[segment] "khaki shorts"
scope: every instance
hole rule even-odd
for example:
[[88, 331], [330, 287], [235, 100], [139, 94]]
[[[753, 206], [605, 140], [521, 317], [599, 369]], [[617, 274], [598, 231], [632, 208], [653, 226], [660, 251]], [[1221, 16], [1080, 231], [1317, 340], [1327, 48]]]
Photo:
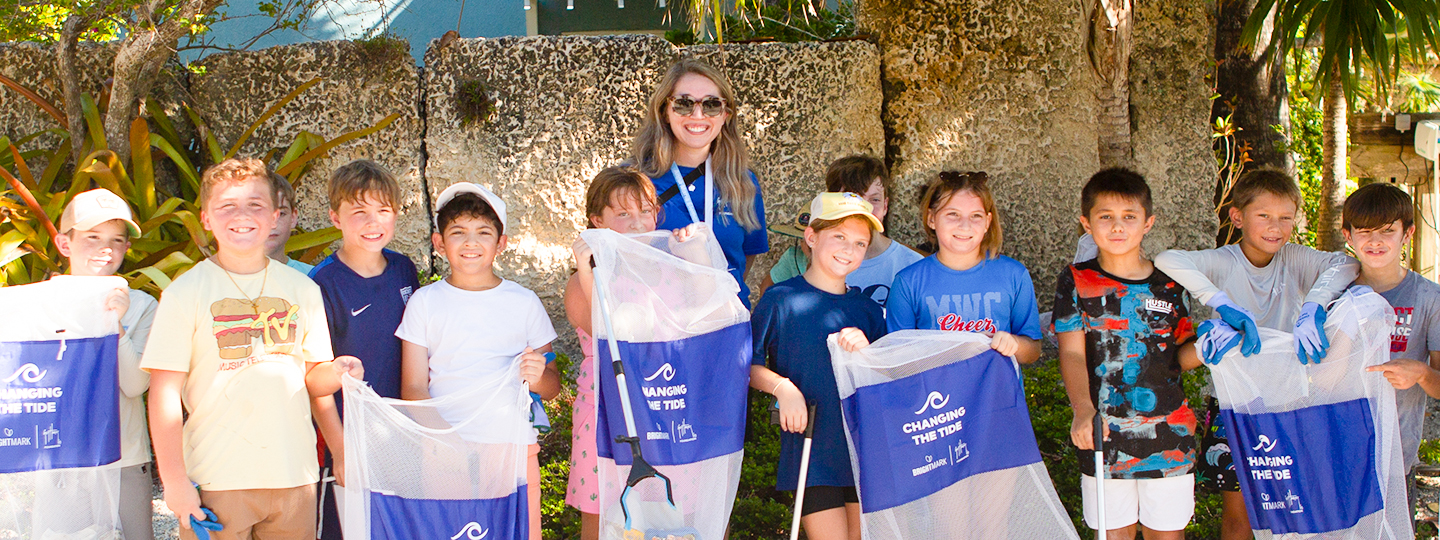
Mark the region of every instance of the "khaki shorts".
[[[249, 540], [253, 538], [268, 540], [313, 540], [316, 536], [316, 489], [314, 483], [293, 488], [222, 491], [201, 491], [200, 495], [203, 506], [213, 511], [225, 529], [210, 533], [212, 540]], [[197, 536], [189, 529], [181, 526], [180, 535], [181, 540], [194, 540]]]

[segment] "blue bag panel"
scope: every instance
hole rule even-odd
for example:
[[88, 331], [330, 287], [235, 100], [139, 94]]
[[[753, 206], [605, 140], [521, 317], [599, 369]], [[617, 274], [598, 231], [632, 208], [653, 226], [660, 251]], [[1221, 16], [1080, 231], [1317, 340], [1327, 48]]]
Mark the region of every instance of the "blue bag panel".
[[991, 349], [972, 358], [881, 384], [861, 387], [841, 404], [858, 463], [862, 511], [868, 513], [892, 508], [928, 496], [973, 475], [1037, 463], [1041, 460], [1020, 383], [1011, 360]]
[[118, 335], [50, 341], [0, 342], [0, 474], [75, 467], [92, 467], [116, 462], [121, 458], [117, 355]]
[[[745, 322], [706, 334], [672, 342], [618, 342], [637, 429], [645, 458], [651, 465], [678, 465], [692, 463], [741, 451], [743, 446], [750, 363], [752, 355], [751, 324]], [[629, 445], [615, 442], [615, 437], [626, 432], [608, 340], [597, 340], [598, 397], [600, 410], [596, 430], [598, 454], [623, 466], [632, 464]]]
[[503, 498], [472, 500], [409, 499], [370, 491], [370, 531], [372, 540], [414, 540], [423, 539], [446, 540], [528, 540], [528, 502], [526, 486], [521, 485], [517, 492]]
[[1381, 510], [1383, 502], [1375, 466], [1375, 429], [1367, 399], [1349, 401], [1279, 413], [1241, 414], [1222, 408], [1229, 435], [1234, 465], [1254, 529], [1272, 531], [1277, 534], [1294, 533], [1309, 534], [1340, 530], [1354, 526], [1362, 517]]

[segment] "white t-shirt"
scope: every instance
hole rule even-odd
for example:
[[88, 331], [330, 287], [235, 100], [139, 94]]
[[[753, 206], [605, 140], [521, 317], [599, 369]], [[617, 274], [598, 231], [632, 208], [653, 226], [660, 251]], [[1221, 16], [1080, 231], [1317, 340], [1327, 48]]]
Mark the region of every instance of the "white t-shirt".
[[181, 401], [190, 415], [184, 424], [184, 460], [189, 478], [208, 491], [291, 488], [319, 481], [315, 431], [305, 379], [306, 363], [329, 361], [333, 358], [322, 296], [318, 285], [299, 272], [271, 259], [264, 271], [251, 274], [230, 274], [207, 258], [179, 277], [165, 290], [155, 316], [150, 339], [141, 362], [142, 369], [186, 372]]
[[139, 367], [157, 309], [159, 303], [147, 293], [131, 289], [129, 293], [130, 303], [125, 315], [120, 322], [125, 331], [118, 344], [118, 378], [120, 390], [121, 445], [122, 455], [119, 465], [125, 467], [149, 463], [151, 458], [146, 409], [143, 396], [149, 387], [150, 375]]
[[1307, 302], [1314, 302], [1324, 306], [1340, 296], [1358, 275], [1360, 263], [1342, 253], [1323, 252], [1301, 245], [1286, 243], [1265, 268], [1256, 267], [1246, 258], [1237, 243], [1213, 249], [1196, 251], [1169, 250], [1154, 258], [1154, 264], [1204, 304], [1222, 290], [1236, 304], [1252, 312], [1258, 326], [1292, 333], [1302, 305]]
[[847, 287], [854, 289], [858, 288], [864, 294], [884, 307], [889, 296], [890, 288], [897, 273], [910, 265], [923, 259], [922, 255], [896, 241], [892, 241], [889, 247], [876, 257], [863, 260], [861, 265], [846, 277]]
[[[428, 357], [429, 391], [432, 398], [439, 398], [478, 386], [494, 384], [497, 377], [513, 377], [517, 387], [520, 382], [513, 368], [526, 347], [537, 349], [551, 343], [557, 336], [547, 312], [536, 294], [509, 280], [502, 280], [500, 285], [486, 291], [466, 291], [441, 280], [421, 288], [411, 297], [395, 335], [405, 341], [425, 347]], [[452, 413], [441, 412], [451, 422], [468, 417], [470, 410]]]

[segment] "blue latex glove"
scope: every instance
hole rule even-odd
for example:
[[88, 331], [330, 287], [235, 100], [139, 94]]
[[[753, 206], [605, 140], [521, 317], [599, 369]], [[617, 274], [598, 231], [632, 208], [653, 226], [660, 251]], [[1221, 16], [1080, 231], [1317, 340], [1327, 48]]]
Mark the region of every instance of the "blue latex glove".
[[1212, 307], [1224, 322], [1243, 335], [1243, 340], [1241, 344], [1241, 351], [1243, 355], [1248, 357], [1261, 351], [1261, 345], [1258, 328], [1253, 315], [1248, 310], [1236, 304], [1222, 291], [1213, 296], [1206, 305]]
[[1329, 344], [1324, 328], [1327, 314], [1323, 307], [1314, 302], [1306, 302], [1302, 307], [1293, 332], [1297, 357], [1302, 364], [1313, 363], [1318, 364], [1326, 355]]
[[1199, 337], [1197, 343], [1197, 348], [1202, 359], [1206, 364], [1213, 365], [1218, 364], [1225, 354], [1241, 342], [1241, 334], [1221, 319], [1211, 319], [1202, 322], [1198, 328]]
[[201, 510], [206, 516], [205, 520], [199, 520], [190, 515], [191, 527], [198, 540], [210, 540], [210, 532], [223, 530], [223, 525], [220, 524], [217, 517], [210, 509], [202, 507]]

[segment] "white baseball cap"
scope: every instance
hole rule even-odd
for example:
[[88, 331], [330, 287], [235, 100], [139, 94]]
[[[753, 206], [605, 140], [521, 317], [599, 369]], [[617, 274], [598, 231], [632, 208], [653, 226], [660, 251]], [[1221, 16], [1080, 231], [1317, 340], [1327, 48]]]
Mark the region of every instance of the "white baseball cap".
[[490, 205], [495, 212], [500, 222], [502, 235], [507, 224], [506, 203], [486, 188], [471, 182], [459, 182], [449, 186], [440, 193], [436, 200], [434, 221], [435, 227], [439, 229], [439, 215], [444, 206], [457, 196], [464, 193], [471, 193], [479, 196]]
[[140, 230], [134, 219], [130, 208], [124, 200], [107, 189], [100, 188], [84, 192], [75, 196], [62, 213], [59, 225], [60, 232], [64, 233], [73, 230], [90, 230], [102, 223], [112, 220], [122, 220], [126, 225], [130, 235], [134, 237], [140, 236]]

